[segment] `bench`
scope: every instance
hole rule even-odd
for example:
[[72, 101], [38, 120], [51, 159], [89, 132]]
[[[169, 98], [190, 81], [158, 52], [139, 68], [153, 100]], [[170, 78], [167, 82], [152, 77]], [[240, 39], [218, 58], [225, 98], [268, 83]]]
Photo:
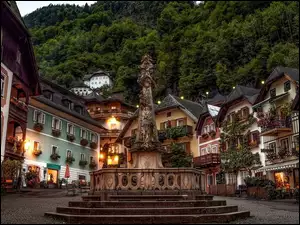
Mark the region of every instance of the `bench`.
[[71, 193], [73, 197], [74, 196], [76, 195], [76, 189], [74, 184], [67, 184], [66, 189], [67, 187], [67, 195], [68, 197], [69, 193]]
[[237, 194], [239, 198], [240, 197], [242, 196], [242, 193], [246, 193], [247, 195], [247, 186], [245, 185], [239, 185], [235, 192], [236, 196]]

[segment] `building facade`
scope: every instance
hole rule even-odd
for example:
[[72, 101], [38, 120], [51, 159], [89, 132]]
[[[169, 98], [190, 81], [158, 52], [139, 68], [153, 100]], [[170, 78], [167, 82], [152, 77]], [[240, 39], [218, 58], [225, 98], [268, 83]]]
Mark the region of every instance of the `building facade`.
[[27, 119], [29, 96], [40, 95], [39, 77], [32, 44], [30, 38], [28, 31], [24, 24], [16, 4], [15, 1], [1, 1], [1, 21], [3, 21], [1, 28], [1, 160], [6, 159], [24, 160], [24, 151], [23, 147], [26, 136]]
[[24, 166], [25, 171], [33, 171], [37, 173], [40, 181], [46, 181], [56, 186], [58, 183], [58, 179], [64, 178], [67, 163], [70, 169], [70, 177], [68, 181], [77, 180], [90, 180], [89, 171], [98, 169], [100, 146], [100, 135], [105, 129], [90, 117], [86, 109], [82, 98], [49, 81], [41, 79], [42, 90], [42, 95], [30, 99], [27, 121], [28, 121], [27, 134], [27, 145]]
[[105, 85], [111, 86], [112, 85], [112, 81], [110, 77], [109, 73], [105, 72], [101, 70], [97, 71], [92, 74], [89, 74], [84, 76], [84, 80], [83, 80], [85, 85], [86, 85], [92, 89], [96, 89], [101, 87]]
[[296, 99], [299, 86], [299, 73], [298, 69], [282, 67], [276, 67], [266, 81], [253, 107], [259, 116], [259, 125], [261, 128], [261, 134], [260, 134], [263, 145], [261, 150], [265, 156], [265, 166], [257, 170], [269, 179], [274, 181], [277, 188], [293, 188], [299, 186], [299, 121], [297, 107], [299, 107], [299, 100]]
[[[185, 149], [187, 153], [191, 153], [194, 157], [198, 156], [197, 139], [195, 129], [197, 121], [199, 114], [202, 109], [202, 105], [191, 101], [182, 99], [178, 97], [172, 95], [168, 95], [155, 109], [155, 115], [156, 125], [158, 129], [159, 140], [161, 141], [163, 146], [169, 151], [171, 143], [176, 143], [181, 145]], [[128, 153], [128, 150], [131, 146], [136, 134], [138, 125], [138, 110], [134, 116], [130, 118], [126, 125], [119, 136], [116, 142], [120, 144], [123, 152], [127, 152], [127, 158], [128, 167], [130, 167], [131, 157], [130, 153]]]
[[[256, 119], [256, 115], [253, 110], [252, 106], [257, 96], [258, 96], [259, 90], [239, 85], [237, 85], [235, 89], [228, 95], [226, 101], [221, 107], [216, 120], [217, 126], [221, 128], [221, 133], [223, 133], [223, 126], [226, 122], [230, 126], [235, 119], [241, 123], [247, 123], [252, 115], [255, 119], [255, 122], [241, 134], [240, 133], [241, 137], [237, 138], [235, 143], [227, 143], [223, 146], [220, 147], [225, 151], [230, 148], [234, 148], [238, 151], [239, 146], [242, 146], [242, 142], [244, 142], [244, 137], [247, 137], [248, 146], [249, 146], [253, 154], [258, 153], [262, 164], [264, 167], [264, 154], [260, 153], [261, 143], [259, 135], [260, 133], [260, 129], [257, 124]], [[242, 168], [237, 174], [231, 173], [226, 173], [225, 176], [226, 180], [226, 184], [244, 185], [244, 179], [250, 175], [248, 170]], [[251, 170], [253, 176], [255, 172], [255, 166]]]

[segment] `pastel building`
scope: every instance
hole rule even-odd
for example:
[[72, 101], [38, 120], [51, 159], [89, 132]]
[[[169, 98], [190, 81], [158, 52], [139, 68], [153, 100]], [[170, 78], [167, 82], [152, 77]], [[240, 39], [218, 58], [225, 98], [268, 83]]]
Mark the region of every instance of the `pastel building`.
[[91, 118], [85, 107], [83, 99], [71, 92], [45, 79], [41, 79], [42, 95], [30, 99], [27, 119], [28, 123], [27, 130], [27, 145], [24, 166], [25, 171], [35, 171], [39, 177], [40, 181], [44, 180], [57, 186], [58, 178], [64, 178], [66, 168], [66, 164], [69, 164], [70, 170], [70, 175], [69, 182], [73, 180], [90, 180], [89, 171], [98, 170], [100, 145], [100, 133], [105, 130], [101, 125]]

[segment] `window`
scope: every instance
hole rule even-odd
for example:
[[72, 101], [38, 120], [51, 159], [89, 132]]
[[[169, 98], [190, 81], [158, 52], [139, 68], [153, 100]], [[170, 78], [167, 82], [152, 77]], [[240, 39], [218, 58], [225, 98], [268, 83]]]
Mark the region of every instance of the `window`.
[[257, 143], [258, 145], [260, 142], [260, 140], [259, 133], [260, 132], [256, 131], [252, 133], [252, 141]]
[[273, 143], [269, 143], [269, 149], [273, 149], [275, 153], [276, 151], [276, 142], [271, 142]]
[[52, 92], [48, 90], [44, 90], [43, 92], [43, 96], [48, 99], [52, 101], [53, 99], [53, 92]]
[[82, 106], [78, 105], [75, 105], [74, 109], [77, 113], [82, 114], [83, 110]]
[[85, 138], [86, 140], [87, 132], [87, 131], [83, 129], [81, 129], [81, 138]]
[[299, 151], [299, 135], [293, 137], [293, 142], [292, 147], [296, 149], [295, 150]]
[[67, 133], [70, 134], [74, 134], [74, 125], [73, 125], [69, 123], [67, 125]]
[[209, 133], [207, 131], [207, 127], [205, 127], [207, 126], [203, 127], [203, 134]]
[[113, 110], [116, 110], [116, 106], [111, 106], [112, 111]]
[[276, 88], [274, 88], [270, 90], [270, 97], [272, 98], [276, 97]]
[[229, 173], [228, 176], [227, 184], [236, 184], [236, 175], [233, 173]]
[[69, 157], [67, 158], [72, 157], [72, 153], [71, 150], [67, 150], [67, 155], [65, 156]]
[[207, 153], [207, 152], [206, 148], [202, 148], [201, 151], [201, 155], [206, 155]]
[[215, 131], [215, 126], [213, 122], [211, 125], [210, 123], [210, 129], [211, 131]]
[[34, 149], [34, 151], [39, 150], [40, 143], [36, 141], [34, 141], [33, 151]]
[[40, 111], [36, 110], [34, 110], [33, 117], [33, 121], [38, 123], [45, 124], [45, 114]]
[[80, 156], [80, 160], [85, 161], [85, 154], [81, 153]]
[[53, 146], [52, 144], [51, 154], [58, 154], [57, 149], [58, 149], [57, 146]]
[[286, 81], [284, 84], [284, 91], [286, 92], [290, 90], [291, 89], [290, 82], [291, 81]]
[[279, 146], [283, 149], [284, 149], [288, 150], [289, 148], [289, 143], [288, 138], [285, 138], [280, 140], [280, 145], [282, 146]]
[[97, 134], [93, 133], [91, 133], [91, 138], [90, 138], [92, 142], [98, 143], [97, 142]]
[[207, 133], [211, 132], [210, 131], [210, 126], [208, 125], [206, 125]]
[[178, 120], [177, 121], [177, 126], [184, 126], [184, 119], [180, 119]]
[[242, 171], [240, 172], [241, 174], [241, 182], [244, 186], [245, 185], [245, 181], [244, 181], [249, 175], [250, 174], [246, 171]]
[[242, 107], [242, 117], [243, 119], [247, 119], [249, 115], [249, 108], [248, 107], [244, 107], [243, 109]]
[[4, 82], [5, 84], [4, 79], [5, 79], [3, 75], [1, 73], [1, 97], [4, 97]]
[[52, 128], [54, 129], [61, 130], [62, 128], [62, 121], [60, 119], [53, 117], [52, 120]]
[[90, 156], [90, 162], [91, 164], [94, 160], [93, 156]]
[[218, 153], [218, 145], [213, 145], [211, 148], [211, 153]]
[[213, 175], [212, 174], [208, 174], [207, 177], [207, 185], [213, 185]]
[[167, 117], [171, 117], [171, 112], [167, 112]]

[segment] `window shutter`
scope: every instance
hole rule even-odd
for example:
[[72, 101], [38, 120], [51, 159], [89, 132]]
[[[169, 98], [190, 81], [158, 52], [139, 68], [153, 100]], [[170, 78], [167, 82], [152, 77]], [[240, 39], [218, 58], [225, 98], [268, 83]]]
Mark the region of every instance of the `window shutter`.
[[186, 150], [187, 154], [190, 154], [191, 152], [190, 146], [190, 142], [187, 142], [186, 145]]
[[83, 135], [83, 129], [81, 127], [81, 131], [80, 136], [82, 139]]
[[171, 127], [176, 127], [176, 120], [171, 120]]
[[63, 129], [62, 128], [62, 122], [63, 121], [59, 120], [59, 130]]
[[55, 124], [55, 117], [52, 117], [52, 128], [54, 128]]
[[36, 122], [37, 120], [37, 110], [34, 110], [33, 117], [33, 121]]
[[42, 124], [45, 124], [45, 113], [42, 113]]
[[187, 117], [186, 117], [184, 118], [183, 119], [183, 125], [187, 125]]

